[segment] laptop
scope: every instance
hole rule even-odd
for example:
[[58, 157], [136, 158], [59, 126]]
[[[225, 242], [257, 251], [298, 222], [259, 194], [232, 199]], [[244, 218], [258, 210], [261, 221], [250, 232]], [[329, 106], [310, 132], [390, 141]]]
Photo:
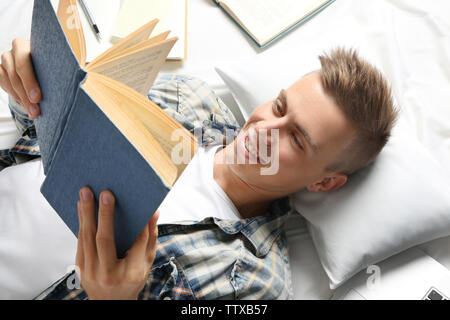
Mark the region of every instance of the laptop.
[[353, 277], [336, 289], [332, 297], [333, 300], [450, 300], [450, 270], [445, 267], [420, 249], [415, 247], [387, 259], [375, 265], [370, 266]]

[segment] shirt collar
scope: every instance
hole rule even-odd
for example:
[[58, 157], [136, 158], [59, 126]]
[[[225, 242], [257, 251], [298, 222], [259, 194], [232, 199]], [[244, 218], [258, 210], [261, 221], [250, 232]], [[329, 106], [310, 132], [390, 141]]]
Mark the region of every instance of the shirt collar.
[[277, 239], [283, 230], [283, 226], [287, 218], [292, 212], [288, 196], [274, 201], [271, 205], [266, 215], [235, 221], [214, 219], [215, 224], [225, 232], [230, 234], [234, 234], [240, 232], [247, 238], [252, 245], [256, 256], [261, 257], [267, 255], [273, 244]]
[[214, 224], [227, 234], [235, 234], [240, 233], [248, 239], [252, 246], [255, 256], [260, 257], [267, 255], [273, 244], [279, 237], [283, 230], [283, 226], [286, 220], [293, 212], [290, 202], [289, 197], [285, 197], [274, 201], [270, 206], [266, 215], [250, 218], [238, 220], [225, 220], [217, 218], [213, 218], [209, 217], [197, 222], [193, 221], [181, 221], [174, 224], [158, 225], [159, 235], [161, 236], [182, 230], [190, 230], [206, 225]]

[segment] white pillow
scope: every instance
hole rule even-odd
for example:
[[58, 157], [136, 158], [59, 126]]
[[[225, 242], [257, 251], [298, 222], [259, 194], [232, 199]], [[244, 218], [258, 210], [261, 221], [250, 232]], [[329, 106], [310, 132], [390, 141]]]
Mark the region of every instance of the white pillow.
[[308, 220], [308, 228], [315, 244], [323, 266], [330, 280], [330, 287], [334, 289], [362, 269], [409, 248], [438, 238], [450, 235], [450, 187], [445, 179], [442, 179], [442, 169], [440, 165], [421, 144], [399, 126], [394, 129], [392, 138], [372, 165], [354, 174], [345, 186], [340, 189], [325, 193], [314, 193], [302, 191], [293, 195], [295, 208]]
[[244, 118], [247, 121], [250, 115], [256, 107], [272, 99], [276, 98], [281, 89], [286, 89], [306, 73], [320, 68], [320, 63], [317, 58], [317, 54], [311, 54], [308, 59], [290, 60], [291, 62], [285, 62], [277, 61], [277, 57], [269, 56], [260, 56], [253, 60], [243, 62], [242, 65], [236, 65], [214, 68], [230, 90], [237, 103]]
[[[330, 280], [330, 288], [334, 289], [359, 271], [386, 258], [413, 246], [439, 238], [450, 235], [450, 187], [441, 175], [444, 171], [441, 166], [414, 136], [404, 119], [400, 118], [398, 125], [394, 128], [392, 138], [373, 165], [352, 176], [344, 187], [338, 190], [324, 194], [314, 194], [306, 192], [299, 192], [293, 196], [296, 209], [308, 220], [308, 227], [322, 264]], [[217, 72], [230, 89], [246, 120], [255, 107], [275, 97], [281, 88], [286, 88], [307, 72], [321, 68], [316, 55], [321, 51], [310, 50], [308, 58], [304, 59], [307, 55], [298, 55], [298, 59], [294, 59], [291, 52], [283, 57], [275, 55], [260, 56], [254, 62], [246, 61], [236, 66], [216, 68]]]
[[41, 185], [45, 177], [43, 171], [41, 159], [37, 159], [9, 167], [0, 172], [0, 299], [32, 299], [74, 267], [77, 245], [77, 238], [49, 204], [39, 191]]

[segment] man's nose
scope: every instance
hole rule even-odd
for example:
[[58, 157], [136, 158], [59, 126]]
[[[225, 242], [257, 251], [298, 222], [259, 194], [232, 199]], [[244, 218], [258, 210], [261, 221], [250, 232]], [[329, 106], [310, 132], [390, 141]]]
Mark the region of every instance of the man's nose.
[[249, 136], [252, 142], [254, 138], [258, 143], [260, 148], [264, 148], [264, 145], [267, 149], [267, 153], [270, 157], [272, 145], [279, 145], [280, 141], [279, 141], [283, 136], [286, 130], [285, 129], [287, 124], [285, 119], [280, 118], [276, 118], [259, 122], [254, 128], [255, 130], [255, 137]]
[[282, 130], [286, 125], [286, 120], [287, 119], [274, 117], [275, 118], [268, 119], [258, 122], [255, 128], [258, 131], [266, 131], [269, 136], [271, 132], [273, 130], [278, 130], [280, 133]]

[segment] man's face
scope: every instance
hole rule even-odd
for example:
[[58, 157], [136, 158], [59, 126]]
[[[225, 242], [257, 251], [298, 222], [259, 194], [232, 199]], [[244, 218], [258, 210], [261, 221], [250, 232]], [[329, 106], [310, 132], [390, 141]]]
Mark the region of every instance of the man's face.
[[[246, 164], [241, 164], [235, 161], [229, 164], [231, 171], [250, 186], [280, 197], [290, 194], [306, 187], [311, 191], [325, 191], [335, 189], [346, 182], [346, 176], [336, 172], [328, 172], [324, 169], [334, 162], [351, 140], [354, 134], [354, 130], [332, 98], [326, 95], [321, 84], [319, 71], [307, 75], [285, 90], [281, 90], [280, 94], [272, 100], [256, 108], [238, 136], [228, 148], [232, 147], [236, 154], [240, 153], [246, 155], [247, 159]], [[256, 158], [254, 154], [265, 154], [256, 148], [261, 146], [260, 142], [261, 132], [266, 132], [268, 142], [275, 133], [274, 129], [278, 129], [278, 171], [271, 175], [261, 175], [261, 168], [269, 168], [272, 164], [262, 164], [260, 158]], [[273, 148], [267, 143], [267, 153], [272, 162], [277, 160]], [[255, 164], [249, 164], [249, 156], [259, 161]]]

